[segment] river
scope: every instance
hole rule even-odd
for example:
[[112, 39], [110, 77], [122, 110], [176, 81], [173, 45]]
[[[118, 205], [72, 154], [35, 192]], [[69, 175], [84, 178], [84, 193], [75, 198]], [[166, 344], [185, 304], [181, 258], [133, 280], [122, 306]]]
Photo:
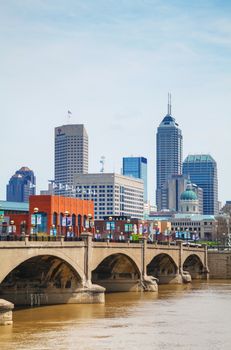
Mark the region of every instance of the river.
[[104, 305], [61, 305], [19, 310], [14, 311], [14, 326], [5, 326], [0, 328], [0, 350], [70, 350], [83, 349], [87, 350], [106, 349], [165, 349], [169, 350], [180, 349], [186, 350], [197, 349], [220, 350], [231, 349], [231, 280], [226, 280], [214, 281], [175, 286], [165, 285], [160, 286], [158, 294], [152, 293], [118, 293], [106, 295], [106, 301]]

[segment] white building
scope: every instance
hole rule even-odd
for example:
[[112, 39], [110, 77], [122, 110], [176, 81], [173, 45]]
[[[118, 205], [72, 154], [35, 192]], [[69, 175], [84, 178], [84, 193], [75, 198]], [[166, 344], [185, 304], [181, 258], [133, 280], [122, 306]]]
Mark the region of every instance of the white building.
[[74, 178], [74, 184], [76, 191], [76, 195], [78, 198], [94, 200], [95, 219], [103, 219], [104, 216], [116, 215], [121, 216], [130, 216], [134, 218], [143, 218], [144, 204], [144, 185], [142, 180], [117, 174], [113, 173], [97, 173], [95, 174], [77, 174]]
[[56, 189], [54, 193], [64, 195], [70, 195], [70, 189], [73, 185], [74, 177], [75, 174], [81, 174], [88, 173], [88, 136], [86, 131], [84, 125], [80, 124], [70, 124], [61, 126], [55, 128], [55, 162], [54, 166], [55, 170], [55, 179]]
[[189, 233], [191, 237], [194, 236], [201, 240], [216, 240], [217, 236], [217, 221], [213, 215], [190, 214], [181, 213], [183, 214], [176, 214], [170, 219], [172, 228], [172, 233], [181, 232]]

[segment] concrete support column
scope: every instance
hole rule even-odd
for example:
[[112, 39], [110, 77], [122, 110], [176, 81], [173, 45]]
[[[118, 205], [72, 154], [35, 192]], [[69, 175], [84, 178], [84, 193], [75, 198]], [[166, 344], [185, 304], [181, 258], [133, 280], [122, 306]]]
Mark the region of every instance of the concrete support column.
[[13, 323], [12, 318], [12, 309], [14, 308], [14, 304], [11, 303], [3, 299], [0, 299], [0, 326], [3, 325], [11, 325]]
[[82, 239], [83, 237], [84, 243], [84, 264], [85, 282], [86, 286], [90, 287], [92, 283], [91, 280], [91, 266], [92, 248], [92, 233], [88, 232], [85, 232], [81, 234]]
[[204, 277], [205, 279], [209, 279], [209, 275], [208, 260], [208, 254], [207, 245], [205, 244], [203, 245], [204, 251], [204, 269], [203, 274], [204, 272]]
[[147, 245], [147, 239], [146, 237], [142, 237], [140, 240], [141, 246], [141, 268], [140, 285], [140, 289], [141, 291], [152, 292], [157, 292], [158, 290], [157, 280], [155, 277], [151, 276], [147, 276], [147, 265], [146, 261]]
[[143, 281], [146, 275], [146, 255], [147, 243], [147, 239], [146, 237], [142, 237], [140, 240], [141, 244], [141, 281]]
[[176, 243], [179, 248], [179, 261], [178, 270], [180, 271], [178, 271], [181, 276], [183, 273], [183, 241], [181, 240], [177, 240]]

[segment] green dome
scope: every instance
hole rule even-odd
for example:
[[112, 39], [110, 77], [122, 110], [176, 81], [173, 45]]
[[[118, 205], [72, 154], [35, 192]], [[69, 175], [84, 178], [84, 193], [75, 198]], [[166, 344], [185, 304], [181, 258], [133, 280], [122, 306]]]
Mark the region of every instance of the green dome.
[[187, 189], [182, 193], [181, 194], [180, 199], [183, 200], [189, 200], [187, 201], [193, 200], [197, 200], [197, 194], [191, 189]]

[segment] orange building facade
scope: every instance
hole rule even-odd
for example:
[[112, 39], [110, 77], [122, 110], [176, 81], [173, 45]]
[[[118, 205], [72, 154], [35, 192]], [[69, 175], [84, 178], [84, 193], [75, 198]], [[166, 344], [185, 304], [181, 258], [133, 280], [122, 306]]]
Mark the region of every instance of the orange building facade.
[[79, 236], [83, 231], [88, 230], [94, 233], [94, 202], [90, 200], [83, 200], [75, 198], [49, 195], [33, 195], [29, 197], [29, 214], [13, 214], [9, 215], [9, 224], [8, 232], [19, 235], [23, 233], [28, 234], [43, 234], [57, 236], [62, 235]]
[[79, 236], [80, 233], [91, 227], [94, 220], [94, 202], [89, 200], [83, 200], [75, 198], [49, 195], [35, 195], [29, 197], [29, 215], [30, 219], [29, 226], [29, 231], [32, 233], [47, 233], [53, 235], [66, 235], [70, 233], [75, 236]]

